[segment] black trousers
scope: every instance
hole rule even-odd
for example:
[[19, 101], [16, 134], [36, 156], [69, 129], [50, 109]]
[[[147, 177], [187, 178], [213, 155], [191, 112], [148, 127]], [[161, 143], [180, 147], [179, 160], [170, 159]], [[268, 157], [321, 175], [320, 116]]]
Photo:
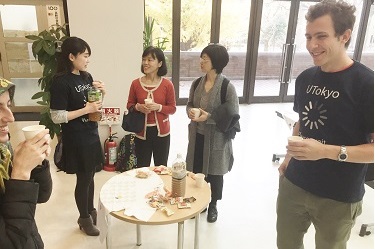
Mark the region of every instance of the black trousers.
[[135, 141], [136, 154], [137, 158], [137, 167], [146, 167], [150, 166], [151, 162], [151, 156], [153, 156], [155, 166], [163, 165], [167, 166], [168, 159], [170, 146], [170, 135], [163, 137], [158, 137], [158, 131], [156, 126], [147, 127], [146, 140], [143, 140], [136, 137], [134, 141]]
[[[217, 204], [216, 203], [216, 201], [222, 199], [222, 196], [224, 180], [223, 175], [212, 175], [208, 174], [205, 180], [210, 183], [211, 187], [211, 203]], [[194, 154], [194, 158], [193, 173], [202, 173], [203, 169], [203, 159], [204, 139], [204, 135], [197, 133], [196, 136], [195, 149]]]

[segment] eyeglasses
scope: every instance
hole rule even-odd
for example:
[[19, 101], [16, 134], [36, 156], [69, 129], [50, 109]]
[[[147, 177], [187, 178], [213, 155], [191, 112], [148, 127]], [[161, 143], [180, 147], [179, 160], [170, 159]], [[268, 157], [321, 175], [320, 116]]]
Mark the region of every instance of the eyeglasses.
[[200, 57], [200, 61], [205, 62], [210, 61], [210, 58], [205, 56], [204, 57]]

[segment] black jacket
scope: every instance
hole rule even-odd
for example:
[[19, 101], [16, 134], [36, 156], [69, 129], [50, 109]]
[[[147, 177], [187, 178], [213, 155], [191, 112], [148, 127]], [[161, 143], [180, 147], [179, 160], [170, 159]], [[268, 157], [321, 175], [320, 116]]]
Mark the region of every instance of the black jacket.
[[216, 126], [219, 130], [225, 134], [228, 139], [234, 139], [236, 133], [241, 131], [239, 122], [240, 116], [231, 105], [229, 102], [224, 102], [226, 103], [222, 104], [215, 109], [212, 113], [211, 118], [216, 122]]
[[37, 167], [32, 172], [30, 181], [14, 180], [5, 180], [5, 193], [0, 193], [0, 249], [43, 249], [44, 245], [37, 228], [34, 217], [35, 217], [36, 204], [39, 203], [46, 202], [50, 197], [52, 190], [52, 179], [51, 179], [49, 162], [45, 160], [42, 165]]

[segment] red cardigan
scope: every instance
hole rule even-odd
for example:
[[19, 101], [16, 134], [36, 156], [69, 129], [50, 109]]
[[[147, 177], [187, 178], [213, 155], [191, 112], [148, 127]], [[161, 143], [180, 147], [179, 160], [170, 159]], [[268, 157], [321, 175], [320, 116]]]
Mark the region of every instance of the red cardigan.
[[[154, 102], [162, 105], [161, 111], [153, 111], [147, 115], [155, 115], [155, 118], [158, 131], [158, 136], [162, 137], [170, 134], [170, 128], [169, 115], [176, 113], [176, 103], [174, 87], [172, 82], [166, 78], [162, 78], [161, 82], [153, 88], [148, 87], [148, 85], [146, 89], [145, 85], [140, 83], [140, 78], [133, 80], [130, 88], [127, 105], [127, 109], [134, 105], [138, 104], [144, 104], [144, 99], [148, 98], [148, 97], [152, 98]], [[146, 139], [146, 129], [143, 129], [142, 131], [136, 134], [137, 137], [144, 140]], [[147, 117], [145, 120], [145, 128], [147, 123]]]

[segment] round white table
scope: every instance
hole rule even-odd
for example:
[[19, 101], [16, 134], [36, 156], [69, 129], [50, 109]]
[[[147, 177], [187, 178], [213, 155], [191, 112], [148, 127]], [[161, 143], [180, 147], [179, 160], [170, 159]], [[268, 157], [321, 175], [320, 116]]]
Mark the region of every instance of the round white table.
[[[140, 220], [133, 216], [128, 216], [124, 214], [124, 209], [117, 211], [111, 211], [113, 203], [107, 200], [112, 200], [120, 198], [126, 199], [127, 196], [118, 196], [118, 191], [114, 190], [120, 185], [124, 188], [128, 188], [125, 191], [126, 195], [134, 195], [130, 198], [130, 202], [135, 199], [134, 193], [139, 194], [142, 193], [136, 193], [137, 184], [134, 184], [134, 172], [139, 169], [134, 169], [134, 170], [122, 173], [111, 178], [104, 184], [100, 193], [99, 204], [99, 216], [108, 214], [120, 220], [135, 224], [137, 228], [137, 245], [141, 245], [141, 225], [161, 225], [178, 223], [178, 241], [177, 248], [182, 249], [184, 240], [184, 221], [191, 218], [195, 217], [195, 229], [194, 248], [199, 249], [199, 220], [200, 214], [208, 205], [210, 201], [211, 193], [209, 185], [205, 181], [202, 188], [198, 188], [195, 184], [195, 180], [187, 176], [186, 183], [186, 192], [185, 197], [194, 197], [196, 200], [191, 204], [191, 208], [179, 209], [176, 204], [172, 205], [169, 202], [164, 205], [175, 213], [169, 217], [163, 212], [157, 209], [148, 220]], [[160, 175], [148, 181], [144, 179], [142, 187], [149, 185], [151, 189], [155, 189], [155, 185], [161, 186], [160, 183], [163, 183], [166, 188], [170, 190], [172, 179], [170, 175]], [[102, 229], [103, 225], [97, 224], [101, 230], [101, 233], [106, 230], [106, 240], [107, 248], [111, 248], [110, 220], [107, 216], [107, 229]], [[143, 180], [143, 179], [135, 179], [139, 182]], [[158, 177], [163, 181], [158, 182]], [[125, 178], [123, 174], [128, 174]], [[152, 170], [152, 166], [148, 169]], [[98, 217], [98, 223], [100, 219]]]

